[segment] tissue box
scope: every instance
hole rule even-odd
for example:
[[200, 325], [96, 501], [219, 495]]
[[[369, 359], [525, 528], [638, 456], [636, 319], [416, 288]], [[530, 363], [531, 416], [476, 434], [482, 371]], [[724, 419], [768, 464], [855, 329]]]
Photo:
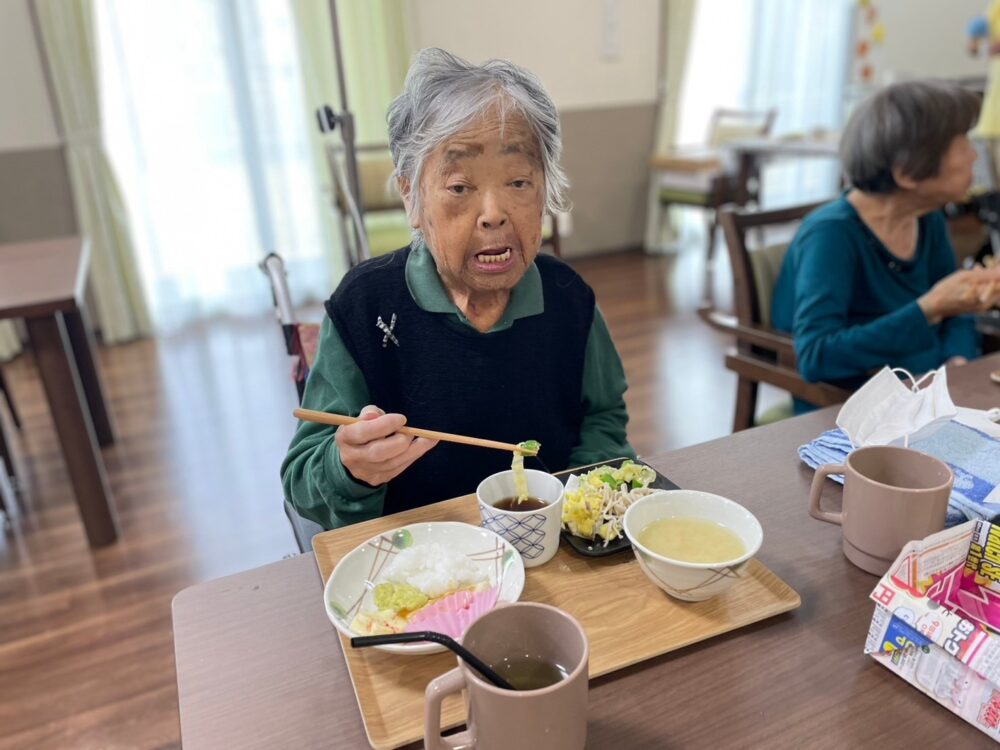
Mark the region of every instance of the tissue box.
[[877, 604], [865, 645], [865, 653], [985, 733], [1000, 742], [1000, 606], [1000, 526], [983, 521], [972, 521], [908, 544], [870, 595]]

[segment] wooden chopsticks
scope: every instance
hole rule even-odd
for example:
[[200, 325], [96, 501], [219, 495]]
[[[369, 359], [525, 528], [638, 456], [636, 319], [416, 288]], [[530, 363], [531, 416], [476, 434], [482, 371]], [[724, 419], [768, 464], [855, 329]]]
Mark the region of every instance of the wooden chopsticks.
[[[416, 437], [420, 437], [512, 452], [517, 452], [530, 456], [536, 455], [537, 451], [528, 450], [514, 444], [418, 428], [403, 426], [398, 432]], [[317, 411], [308, 409], [296, 408], [293, 413], [296, 418], [305, 421], [338, 426], [353, 424], [363, 420], [354, 417]]]

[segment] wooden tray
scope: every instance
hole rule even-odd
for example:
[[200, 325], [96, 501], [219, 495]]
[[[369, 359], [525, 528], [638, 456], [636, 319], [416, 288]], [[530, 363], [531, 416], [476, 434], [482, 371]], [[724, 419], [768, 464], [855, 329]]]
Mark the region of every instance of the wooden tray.
[[[748, 575], [723, 595], [699, 604], [675, 601], [653, 585], [643, 574], [632, 554], [598, 558], [583, 558], [562, 545], [554, 558], [544, 565], [526, 571], [526, 583], [520, 600], [547, 602], [575, 616], [586, 630], [590, 645], [589, 675], [593, 678], [799, 607], [799, 595], [756, 559], [747, 566]], [[416, 656], [401, 656], [371, 649], [353, 650], [345, 638], [340, 638], [369, 741], [379, 750], [397, 747], [423, 738], [424, 691], [430, 680], [456, 666], [455, 656], [445, 653]], [[474, 494], [317, 535], [312, 542], [321, 575], [325, 583], [340, 558], [371, 537], [407, 524], [434, 521], [458, 521], [479, 525], [480, 518]], [[449, 696], [442, 708], [442, 726], [453, 727], [465, 722], [465, 708], [461, 696]]]

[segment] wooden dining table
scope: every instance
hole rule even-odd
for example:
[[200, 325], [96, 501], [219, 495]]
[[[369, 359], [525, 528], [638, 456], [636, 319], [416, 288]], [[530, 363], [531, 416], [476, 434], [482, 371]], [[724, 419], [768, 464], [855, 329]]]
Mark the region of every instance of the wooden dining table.
[[114, 443], [114, 432], [94, 354], [93, 334], [88, 324], [84, 299], [90, 255], [88, 243], [78, 236], [0, 245], [0, 320], [23, 318], [47, 399], [88, 541], [92, 548], [114, 543], [118, 534], [116, 515], [100, 448]]
[[[796, 137], [760, 137], [737, 139], [726, 144], [726, 148], [733, 156], [737, 165], [737, 183], [740, 187], [740, 194], [737, 200], [738, 205], [744, 205], [750, 197], [749, 185], [752, 179], [760, 179], [763, 166], [767, 163], [782, 160], [826, 159], [836, 161], [839, 157], [839, 134], [827, 132]], [[762, 193], [759, 185], [756, 193]], [[831, 189], [837, 187], [831, 184]]]
[[[840, 528], [811, 519], [806, 508], [813, 472], [800, 462], [795, 449], [834, 425], [837, 406], [686, 448], [643, 458], [681, 487], [718, 493], [737, 500], [751, 510], [763, 525], [764, 539], [758, 558], [801, 595], [799, 609], [591, 680], [588, 715], [588, 748], [647, 748], [992, 747], [993, 741], [862, 653], [874, 606], [869, 596], [878, 579], [851, 565], [842, 554]], [[324, 610], [321, 581], [312, 553], [187, 588], [174, 599], [173, 616], [182, 745], [187, 750], [227, 747], [365, 748], [368, 744], [339, 639]], [[989, 379], [990, 370], [1000, 369], [1000, 354], [949, 370], [949, 385], [956, 404], [984, 409], [1000, 405], [1000, 387]], [[832, 481], [825, 484], [823, 507], [838, 508], [842, 489]]]

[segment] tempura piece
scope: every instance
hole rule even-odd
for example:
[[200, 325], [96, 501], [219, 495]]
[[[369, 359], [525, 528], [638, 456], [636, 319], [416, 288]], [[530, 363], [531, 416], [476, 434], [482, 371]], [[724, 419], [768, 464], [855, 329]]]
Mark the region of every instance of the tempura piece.
[[604, 547], [623, 534], [623, 517], [627, 508], [638, 499], [655, 491], [650, 485], [656, 478], [656, 473], [652, 468], [626, 460], [619, 467], [601, 466], [579, 477], [576, 489], [565, 492], [562, 516], [562, 526], [576, 536], [591, 540], [602, 539]]

